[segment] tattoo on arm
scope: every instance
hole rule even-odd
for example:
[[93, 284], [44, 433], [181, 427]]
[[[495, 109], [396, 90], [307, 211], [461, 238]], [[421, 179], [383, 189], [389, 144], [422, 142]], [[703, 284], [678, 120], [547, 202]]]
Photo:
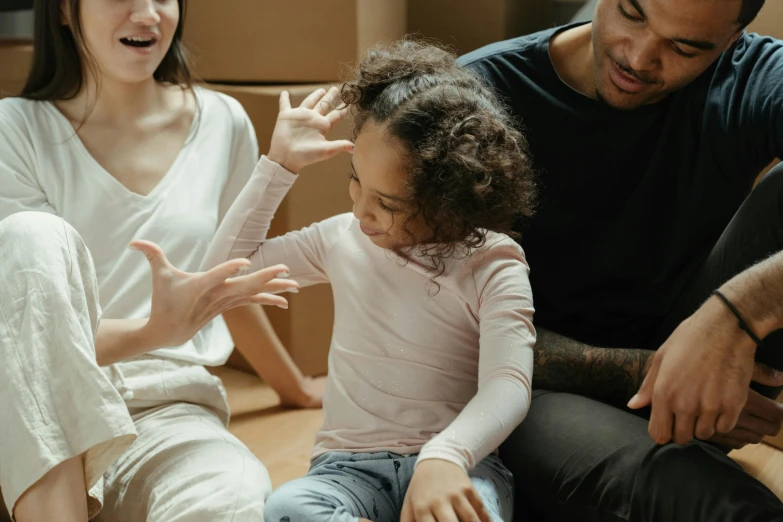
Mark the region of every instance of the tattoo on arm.
[[640, 387], [647, 370], [652, 362], [654, 351], [637, 349], [596, 348], [543, 329], [538, 329], [538, 338], [535, 348], [533, 387], [577, 394], [593, 398], [610, 404], [624, 406]]

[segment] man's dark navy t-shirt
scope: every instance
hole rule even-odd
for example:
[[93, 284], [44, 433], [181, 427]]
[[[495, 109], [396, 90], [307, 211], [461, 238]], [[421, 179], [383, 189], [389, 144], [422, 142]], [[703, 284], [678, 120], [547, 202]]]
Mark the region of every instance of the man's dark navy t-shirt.
[[549, 40], [560, 29], [555, 29], [490, 45], [460, 58], [462, 62], [492, 84], [521, 122], [542, 186], [538, 214], [520, 230], [531, 270], [537, 325], [597, 346], [657, 348], [652, 341], [664, 317], [704, 260], [752, 187], [755, 177], [776, 157], [783, 157], [783, 42], [746, 33], [693, 83], [659, 102], [631, 111], [617, 111], [572, 89], [559, 78], [549, 55]]

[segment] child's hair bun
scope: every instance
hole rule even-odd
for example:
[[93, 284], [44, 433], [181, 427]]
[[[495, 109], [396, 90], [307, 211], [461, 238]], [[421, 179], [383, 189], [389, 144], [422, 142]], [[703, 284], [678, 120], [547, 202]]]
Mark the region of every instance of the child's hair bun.
[[455, 54], [432, 44], [407, 38], [393, 43], [377, 46], [369, 51], [356, 69], [353, 80], [343, 86], [342, 96], [345, 104], [368, 108], [374, 104], [378, 96], [388, 89], [398, 90], [397, 96], [391, 96], [398, 104], [408, 98], [414, 91], [426, 88], [437, 82], [437, 76], [445, 74], [453, 75], [457, 71], [461, 70], [457, 64]]

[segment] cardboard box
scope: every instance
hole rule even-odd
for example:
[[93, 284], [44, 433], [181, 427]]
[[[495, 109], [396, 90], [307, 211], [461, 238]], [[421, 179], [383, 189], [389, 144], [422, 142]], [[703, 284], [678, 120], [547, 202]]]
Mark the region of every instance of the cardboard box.
[[405, 35], [406, 13], [406, 0], [330, 0], [326, 2], [314, 2], [310, 0], [191, 0], [187, 7], [184, 42], [194, 59], [194, 72], [200, 79], [213, 82], [245, 83], [328, 82], [339, 80], [346, 65], [354, 65], [366, 50], [379, 42], [398, 39]]
[[15, 96], [20, 94], [29, 73], [32, 62], [33, 48], [32, 44], [28, 43], [4, 42], [0, 40], [0, 98], [10, 96]]
[[488, 44], [541, 30], [554, 25], [554, 15], [550, 0], [411, 0], [408, 7], [408, 32], [435, 39], [446, 45], [453, 46], [460, 55]]
[[[310, 375], [324, 375], [327, 371], [327, 357], [330, 344], [334, 313], [332, 293], [330, 285], [323, 284], [304, 288], [297, 294], [285, 294], [290, 303], [287, 311], [272, 307], [265, 307], [268, 316], [281, 340], [304, 373]], [[342, 154], [327, 161], [305, 168], [273, 219], [269, 237], [274, 237], [292, 230], [297, 230], [331, 216], [351, 211], [352, 204], [348, 191], [348, 174], [350, 170], [350, 155]], [[292, 104], [298, 104], [313, 90], [326, 85], [272, 86], [247, 87], [242, 86], [209, 85], [209, 87], [234, 97], [243, 105], [254, 125], [262, 154], [267, 152], [278, 112], [278, 101], [280, 93], [284, 89], [290, 91]], [[351, 123], [345, 120], [329, 135], [329, 139], [350, 139]], [[231, 359], [232, 364], [243, 369], [250, 368], [237, 352]]]
[[764, 6], [755, 21], [748, 27], [748, 31], [783, 39], [783, 0], [767, 0]]

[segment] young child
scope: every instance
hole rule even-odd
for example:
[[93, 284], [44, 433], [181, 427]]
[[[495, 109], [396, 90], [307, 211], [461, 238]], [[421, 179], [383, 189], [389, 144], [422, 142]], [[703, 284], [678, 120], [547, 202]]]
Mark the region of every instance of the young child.
[[[533, 304], [524, 252], [509, 236], [516, 221], [532, 214], [535, 186], [522, 138], [492, 93], [476, 78], [456, 64], [454, 55], [429, 45], [405, 40], [373, 51], [361, 62], [356, 78], [342, 87], [343, 110], [332, 110], [339, 91], [313, 93], [299, 108], [291, 109], [286, 95], [281, 97], [281, 109], [268, 157], [263, 159], [221, 226], [205, 263], [210, 266], [234, 257], [248, 257], [251, 271], [284, 262], [290, 269], [290, 277], [303, 286], [331, 282], [336, 303], [322, 430], [318, 431], [311, 469], [307, 476], [284, 485], [269, 498], [264, 517], [269, 522], [357, 521], [512, 521], [513, 478], [494, 453], [501, 443], [524, 418], [529, 407], [534, 341]], [[302, 167], [338, 150], [353, 151], [350, 191], [354, 213], [340, 215], [278, 238], [265, 240], [272, 216]], [[349, 108], [353, 111], [356, 143], [326, 140], [322, 133]]]

